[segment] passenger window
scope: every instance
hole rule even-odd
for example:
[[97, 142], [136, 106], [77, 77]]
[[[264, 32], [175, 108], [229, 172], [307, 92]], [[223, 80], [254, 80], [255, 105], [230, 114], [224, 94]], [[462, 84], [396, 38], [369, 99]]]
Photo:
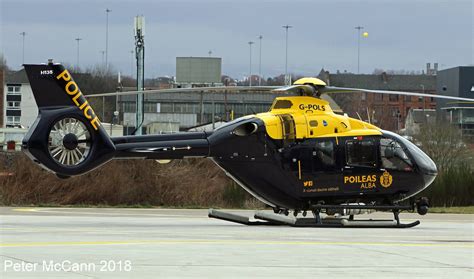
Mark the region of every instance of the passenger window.
[[346, 142], [346, 157], [347, 165], [351, 166], [355, 166], [374, 167], [377, 165], [377, 152], [375, 142], [372, 140], [350, 140]]
[[336, 164], [335, 157], [334, 147], [334, 143], [329, 140], [324, 141], [319, 141], [315, 143], [315, 147], [313, 151], [313, 166], [315, 171], [324, 170], [328, 170], [334, 168]]
[[395, 140], [386, 138], [382, 138], [380, 141], [380, 150], [382, 165], [383, 168], [387, 169], [407, 171], [411, 171], [413, 166], [411, 161], [406, 154], [402, 147]]

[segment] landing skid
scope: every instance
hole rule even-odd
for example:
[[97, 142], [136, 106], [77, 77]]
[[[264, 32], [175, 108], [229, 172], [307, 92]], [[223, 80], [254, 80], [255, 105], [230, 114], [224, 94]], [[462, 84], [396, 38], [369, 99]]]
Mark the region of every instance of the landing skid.
[[278, 225], [286, 225], [284, 224], [283, 224], [271, 221], [263, 220], [264, 221], [260, 220], [251, 221], [249, 217], [244, 216], [236, 214], [220, 211], [213, 209], [209, 209], [208, 217], [227, 221], [245, 225]]
[[250, 226], [257, 225], [283, 226], [300, 227], [315, 227], [338, 228], [410, 228], [419, 225], [420, 221], [404, 224], [399, 222], [398, 212], [394, 212], [395, 220], [354, 220], [353, 217], [348, 218], [320, 218], [319, 213], [315, 213], [315, 218], [297, 218], [268, 212], [260, 211], [256, 212], [254, 216], [256, 220], [252, 220], [248, 217], [236, 214], [210, 209], [208, 215], [209, 217]]

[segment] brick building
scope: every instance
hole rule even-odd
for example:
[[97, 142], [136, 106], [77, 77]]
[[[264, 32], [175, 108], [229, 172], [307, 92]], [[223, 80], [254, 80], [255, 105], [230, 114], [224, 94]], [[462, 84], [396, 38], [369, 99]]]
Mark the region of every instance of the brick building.
[[[0, 109], [3, 113], [4, 109], [4, 97], [3, 99], [4, 93], [4, 70], [2, 69], [0, 69]], [[0, 115], [0, 127], [3, 127], [4, 125], [4, 115], [2, 112]]]
[[[360, 116], [364, 121], [369, 121], [382, 128], [394, 131], [397, 131], [404, 128], [405, 119], [411, 109], [432, 109], [436, 108], [436, 101], [432, 98], [427, 98], [411, 96], [388, 95], [364, 93], [356, 93], [354, 94], [341, 94], [333, 96], [335, 100], [349, 116], [358, 118]], [[326, 71], [322, 70], [318, 76], [329, 85], [342, 87], [372, 89], [414, 92], [432, 94], [436, 94], [436, 75], [391, 75], [384, 73], [376, 75], [358, 74], [332, 74]]]

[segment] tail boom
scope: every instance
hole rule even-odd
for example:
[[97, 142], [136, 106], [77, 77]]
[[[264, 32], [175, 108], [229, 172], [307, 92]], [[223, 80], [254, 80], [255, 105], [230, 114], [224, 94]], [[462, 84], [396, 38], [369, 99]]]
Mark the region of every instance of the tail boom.
[[129, 136], [109, 138], [99, 119], [68, 71], [60, 64], [49, 63], [38, 65], [24, 65], [26, 70], [39, 111], [38, 117], [24, 138], [22, 146], [24, 152], [34, 161], [46, 169], [62, 177], [74, 176], [86, 173], [115, 158], [170, 159], [180, 159], [186, 157], [207, 157], [210, 153], [208, 135], [204, 132], [161, 135]]

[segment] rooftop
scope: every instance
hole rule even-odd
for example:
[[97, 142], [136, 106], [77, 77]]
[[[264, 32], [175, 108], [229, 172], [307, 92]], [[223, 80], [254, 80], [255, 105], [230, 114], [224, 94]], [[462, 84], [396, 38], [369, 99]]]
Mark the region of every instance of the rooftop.
[[347, 87], [384, 90], [405, 91], [414, 91], [418, 92], [429, 91], [436, 91], [436, 76], [430, 75], [392, 75], [384, 73], [380, 74], [349, 74], [345, 73], [341, 74], [334, 74], [327, 72], [323, 69], [319, 75], [319, 77], [331, 86]]
[[5, 76], [4, 80], [5, 84], [11, 84], [9, 83], [16, 84], [28, 84], [29, 82], [26, 73], [24, 69], [17, 71], [9, 71], [5, 72]]

